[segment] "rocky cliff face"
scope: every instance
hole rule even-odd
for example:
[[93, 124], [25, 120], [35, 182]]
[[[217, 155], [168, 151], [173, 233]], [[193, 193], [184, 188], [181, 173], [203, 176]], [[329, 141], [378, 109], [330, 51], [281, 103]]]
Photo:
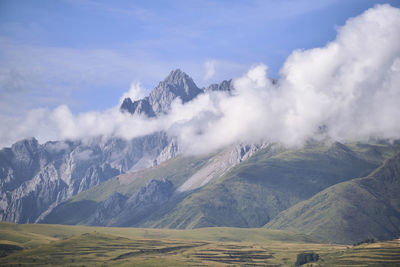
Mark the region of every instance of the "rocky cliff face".
[[209, 159], [203, 168], [202, 168], [190, 177], [178, 188], [177, 192], [182, 192], [194, 190], [204, 186], [214, 180], [226, 173], [235, 166], [253, 156], [256, 152], [269, 146], [267, 142], [262, 144], [237, 144], [226, 148]]
[[162, 208], [165, 203], [170, 199], [173, 193], [173, 183], [166, 179], [157, 180], [152, 179], [147, 185], [143, 187], [135, 194], [128, 198], [120, 193], [115, 193], [107, 199], [99, 204], [95, 212], [86, 222], [88, 225], [109, 226], [134, 226], [148, 217], [158, 209]]
[[127, 198], [127, 197], [117, 192], [116, 192], [108, 198], [103, 202], [99, 204], [94, 213], [87, 221], [88, 224], [91, 225], [101, 226], [105, 226], [109, 225], [110, 221], [121, 213], [124, 208]]
[[19, 141], [10, 148], [5, 148], [0, 151], [0, 220], [10, 221], [20, 223], [31, 223], [37, 221], [55, 206], [68, 198], [103, 182], [121, 173], [156, 165], [162, 160], [175, 156], [175, 152], [171, 150], [168, 137], [163, 133], [158, 133], [151, 135], [133, 139], [129, 141], [117, 138], [95, 138], [87, 142], [78, 141], [72, 142], [68, 141], [50, 142], [40, 146], [35, 138]]

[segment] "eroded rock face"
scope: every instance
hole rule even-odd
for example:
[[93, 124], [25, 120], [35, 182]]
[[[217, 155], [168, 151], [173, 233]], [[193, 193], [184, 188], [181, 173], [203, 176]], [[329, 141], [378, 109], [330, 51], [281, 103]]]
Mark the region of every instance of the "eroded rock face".
[[95, 138], [85, 141], [69, 141], [51, 142], [41, 145], [33, 138], [18, 142], [11, 147], [0, 150], [0, 220], [21, 223], [32, 223], [39, 220], [58, 204], [77, 194], [103, 182], [121, 173], [133, 170], [154, 166], [164, 159], [168, 159], [175, 156], [176, 151], [170, 148], [170, 141], [165, 133], [157, 133], [150, 135], [133, 139], [129, 141], [117, 138]]
[[115, 193], [107, 199], [99, 204], [95, 212], [85, 223], [89, 225], [106, 226], [134, 226], [138, 223], [148, 218], [154, 211], [163, 207], [171, 197], [173, 193], [173, 183], [166, 179], [157, 180], [152, 179], [147, 185], [143, 187], [135, 194], [128, 198], [120, 193]]
[[182, 192], [194, 190], [203, 186], [216, 179], [221, 176], [235, 166], [251, 157], [255, 153], [260, 150], [268, 147], [268, 143], [262, 143], [260, 144], [237, 144], [226, 148], [219, 153], [209, 159], [207, 163], [199, 170], [185, 181], [177, 190], [178, 192]]
[[168, 179], [156, 180], [152, 179], [146, 186], [141, 188], [137, 194], [129, 198], [127, 202], [134, 206], [143, 206], [156, 204], [162, 204], [166, 202], [173, 192], [173, 185]]
[[117, 192], [116, 192], [104, 201], [99, 204], [94, 213], [88, 220], [87, 223], [88, 225], [105, 226], [109, 225], [113, 218], [122, 212], [126, 203], [127, 197]]

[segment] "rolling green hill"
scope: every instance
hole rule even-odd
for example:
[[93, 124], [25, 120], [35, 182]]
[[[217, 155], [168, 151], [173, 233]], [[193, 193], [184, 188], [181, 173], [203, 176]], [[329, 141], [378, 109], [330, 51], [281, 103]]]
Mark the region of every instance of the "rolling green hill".
[[386, 161], [383, 165], [366, 177], [345, 182], [332, 186], [309, 199], [298, 204], [281, 213], [265, 226], [268, 228], [277, 229], [286, 229], [295, 230], [299, 232], [309, 234], [322, 241], [341, 243], [353, 243], [364, 240], [368, 238], [373, 238], [379, 240], [386, 240], [400, 237], [400, 153], [398, 155]]
[[288, 231], [266, 229], [264, 228], [244, 228], [216, 227], [192, 229], [187, 230], [171, 229], [135, 228], [117, 227], [103, 227], [81, 226], [43, 224], [17, 224], [5, 222], [0, 222], [0, 240], [7, 240], [26, 248], [33, 248], [42, 244], [46, 244], [59, 239], [65, 239], [82, 234], [99, 232], [108, 235], [122, 236], [128, 238], [143, 238], [166, 239], [179, 239], [205, 241], [250, 242], [260, 243], [267, 242], [290, 242], [311, 243], [316, 241], [306, 235]]
[[384, 159], [391, 156], [398, 150], [398, 146], [387, 144], [353, 144], [345, 145], [338, 143], [334, 143], [328, 146], [322, 143], [313, 142], [302, 148], [294, 149], [287, 149], [280, 147], [274, 147], [260, 151], [248, 160], [238, 165], [214, 182], [189, 195], [175, 207], [159, 220], [145, 224], [145, 227], [190, 228], [214, 226], [261, 227], [280, 212], [334, 184], [369, 174], [374, 169], [381, 164]]

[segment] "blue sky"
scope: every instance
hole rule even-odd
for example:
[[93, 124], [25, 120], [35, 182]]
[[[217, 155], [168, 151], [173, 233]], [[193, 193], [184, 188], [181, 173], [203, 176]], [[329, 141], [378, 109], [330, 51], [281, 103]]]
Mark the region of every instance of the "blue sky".
[[[254, 64], [263, 63], [269, 66], [269, 72], [272, 77], [278, 77], [279, 70], [288, 55], [295, 49], [306, 49], [322, 46], [335, 38], [337, 27], [343, 25], [348, 18], [356, 16], [379, 3], [387, 3], [400, 8], [400, 1], [344, 0], [223, 1], [99, 1], [85, 0], [41, 1], [0, 0], [0, 116], [19, 116], [33, 108], [52, 108], [65, 103], [76, 113], [91, 110], [102, 110], [116, 105], [123, 92], [127, 91], [132, 82], [139, 82], [149, 91], [173, 69], [180, 68], [193, 77], [198, 86], [205, 86], [211, 83], [242, 75]], [[214, 66], [214, 72], [207, 73], [207, 67]]]

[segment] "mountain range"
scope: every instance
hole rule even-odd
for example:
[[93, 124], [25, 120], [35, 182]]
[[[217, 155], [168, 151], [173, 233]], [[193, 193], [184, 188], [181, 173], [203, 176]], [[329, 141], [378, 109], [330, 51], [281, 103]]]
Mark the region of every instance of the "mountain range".
[[[41, 144], [34, 138], [22, 140], [0, 151], [0, 220], [20, 223], [44, 223], [165, 228], [179, 229], [222, 226], [257, 228], [287, 229], [307, 234], [322, 242], [353, 243], [369, 238], [390, 239], [400, 236], [400, 198], [398, 193], [400, 184], [400, 142], [381, 140], [366, 142], [340, 143], [333, 140], [310, 140], [301, 147], [287, 147], [281, 144], [264, 142], [251, 144], [237, 143], [206, 155], [191, 156], [183, 155], [177, 139], [164, 132], [157, 132], [149, 135], [127, 140], [121, 138], [100, 136], [92, 139], [54, 141]], [[184, 103], [190, 102], [199, 95], [222, 90], [228, 97], [234, 93], [234, 84], [232, 80], [199, 89], [188, 75], [180, 70], [174, 70], [143, 99], [135, 100], [124, 98], [119, 111], [141, 116], [154, 117], [170, 112], [172, 102], [179, 98]]]

